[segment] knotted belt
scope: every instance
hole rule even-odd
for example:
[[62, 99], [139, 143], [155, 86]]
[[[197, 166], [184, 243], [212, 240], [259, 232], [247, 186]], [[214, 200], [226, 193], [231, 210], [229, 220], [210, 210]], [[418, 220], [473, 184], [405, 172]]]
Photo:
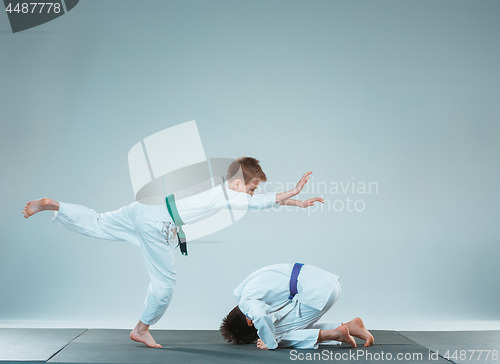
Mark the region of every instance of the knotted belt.
[[[185, 224], [179, 214], [176, 204], [174, 194], [172, 194], [166, 197], [166, 203], [168, 211], [171, 217], [175, 224], [178, 228], [177, 233], [179, 243], [179, 247], [182, 255], [188, 255], [187, 250], [187, 241], [186, 236], [182, 228]], [[225, 186], [225, 180], [222, 176], [222, 182], [221, 186], [227, 203], [228, 209], [230, 209], [229, 198]]]
[[285, 316], [296, 306], [297, 302], [292, 300], [298, 292], [297, 288], [298, 280], [298, 276], [302, 267], [305, 264], [299, 263], [295, 263], [293, 267], [291, 275], [289, 284], [289, 288], [290, 294], [288, 298], [290, 301], [284, 306], [272, 314], [275, 320], [279, 320]]
[[187, 247], [186, 238], [184, 231], [182, 230], [182, 226], [185, 225], [180, 216], [175, 203], [175, 198], [173, 194], [166, 197], [166, 203], [168, 211], [171, 217], [175, 224], [178, 228], [177, 231], [177, 235], [179, 243], [179, 247], [182, 255], [188, 255], [187, 251]]
[[305, 264], [299, 263], [295, 263], [292, 270], [289, 287], [290, 291], [290, 295], [289, 298], [291, 301], [298, 292], [297, 289], [298, 276], [302, 267]]

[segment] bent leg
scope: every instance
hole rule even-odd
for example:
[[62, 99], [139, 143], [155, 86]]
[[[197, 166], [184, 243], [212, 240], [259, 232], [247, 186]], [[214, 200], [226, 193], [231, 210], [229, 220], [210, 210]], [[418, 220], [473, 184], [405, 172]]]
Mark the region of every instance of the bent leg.
[[313, 328], [313, 326], [334, 304], [338, 299], [340, 295], [340, 283], [338, 282], [332, 282], [330, 287], [327, 288], [331, 293], [329, 298], [323, 309], [319, 310], [300, 303], [299, 301], [297, 305], [289, 314], [274, 322], [276, 335], [280, 335], [291, 331], [307, 329]]
[[363, 340], [365, 340], [365, 342], [364, 346], [367, 347], [373, 345], [374, 341], [374, 338], [372, 334], [368, 331], [364, 325], [363, 321], [358, 317], [356, 317], [356, 318], [344, 324], [348, 327], [348, 328], [352, 336], [354, 336]]
[[318, 343], [321, 343], [331, 341], [335, 341], [349, 344], [354, 348], [356, 347], [356, 343], [354, 339], [350, 334], [348, 327], [345, 325], [339, 325], [336, 329], [328, 330], [320, 330], [318, 337]]
[[280, 339], [278, 343], [279, 347], [292, 347], [300, 349], [317, 349], [319, 341], [319, 335], [321, 330], [317, 329], [302, 329], [300, 330], [292, 331], [283, 335]]
[[[324, 287], [330, 292], [330, 296], [323, 309], [319, 310], [300, 303], [289, 313], [281, 319], [275, 322], [275, 331], [278, 336], [283, 334], [279, 342], [279, 346], [300, 348], [307, 349], [317, 349], [320, 342], [326, 341], [324, 335], [320, 338], [321, 332], [325, 330], [330, 330], [330, 334], [342, 324], [339, 323], [334, 326], [330, 324], [326, 324], [317, 325], [316, 323], [334, 304], [338, 299], [340, 295], [340, 282], [331, 282], [330, 287]], [[335, 332], [335, 335], [331, 334], [328, 337], [338, 337], [351, 343], [350, 339], [346, 335], [342, 336], [340, 332]], [[337, 340], [328, 344], [340, 344], [340, 340]]]

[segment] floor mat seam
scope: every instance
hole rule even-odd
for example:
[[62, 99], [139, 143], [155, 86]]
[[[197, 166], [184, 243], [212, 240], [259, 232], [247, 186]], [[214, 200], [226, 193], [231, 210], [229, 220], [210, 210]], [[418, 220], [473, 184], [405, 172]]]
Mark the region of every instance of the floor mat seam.
[[58, 354], [63, 350], [71, 343], [75, 340], [77, 339], [88, 331], [89, 331], [89, 329], [85, 329], [82, 333], [70, 341], [55, 353], [44, 362], [47, 363]]
[[[435, 352], [425, 346], [421, 345], [405, 336], [399, 332], [398, 331], [394, 331], [396, 332], [401, 336], [410, 341], [419, 346], [421, 346], [425, 348], [430, 351]], [[456, 364], [455, 362], [444, 357], [438, 354], [438, 356], [447, 361], [451, 363]]]

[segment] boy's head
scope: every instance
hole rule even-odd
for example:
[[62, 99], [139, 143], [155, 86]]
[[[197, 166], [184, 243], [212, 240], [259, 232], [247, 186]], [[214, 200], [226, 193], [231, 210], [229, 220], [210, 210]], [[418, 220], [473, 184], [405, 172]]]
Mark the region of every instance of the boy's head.
[[258, 339], [257, 330], [254, 326], [249, 324], [247, 318], [241, 311], [237, 305], [236, 307], [232, 309], [230, 313], [224, 318], [220, 327], [220, 331], [223, 337], [227, 342], [237, 344], [250, 344], [255, 342]]
[[244, 192], [252, 195], [261, 182], [267, 181], [267, 177], [260, 166], [260, 162], [256, 159], [251, 157], [241, 157], [232, 162], [228, 169], [226, 177], [230, 189], [239, 192]]

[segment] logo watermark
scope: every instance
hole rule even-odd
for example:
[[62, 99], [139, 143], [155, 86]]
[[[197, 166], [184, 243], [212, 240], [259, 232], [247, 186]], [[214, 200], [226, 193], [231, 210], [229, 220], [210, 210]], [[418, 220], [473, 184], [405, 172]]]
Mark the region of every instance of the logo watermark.
[[364, 349], [358, 349], [354, 350], [350, 349], [348, 351], [328, 350], [325, 349], [320, 352], [313, 353], [309, 352], [300, 352], [296, 350], [290, 350], [290, 360], [295, 361], [364, 361], [362, 362], [371, 361], [422, 361], [439, 360], [439, 356], [433, 352], [429, 351], [427, 355], [421, 352], [402, 352], [394, 353], [381, 351], [379, 352], [374, 352]]
[[499, 355], [499, 350], [456, 350], [454, 351], [448, 350], [443, 354], [439, 354], [439, 351], [434, 352], [429, 349], [427, 353], [423, 352], [396, 352], [394, 353], [381, 351], [379, 352], [372, 352], [366, 349], [349, 349], [348, 351], [332, 350], [325, 349], [319, 352], [302, 352], [294, 349], [290, 351], [290, 360], [295, 361], [364, 361], [428, 361], [439, 361], [441, 357], [447, 360], [453, 361], [462, 360], [481, 360], [486, 361], [490, 360], [493, 362], [498, 361]]
[[11, 1], [9, 0], [4, 0], [5, 10], [8, 16], [12, 31], [14, 33], [35, 27], [53, 20], [65, 14], [74, 8], [78, 4], [79, 0], [54, 0], [50, 2]]
[[[309, 215], [313, 212], [319, 211], [336, 212], [363, 212], [366, 208], [366, 202], [364, 198], [367, 195], [379, 195], [379, 184], [375, 181], [358, 181], [353, 175], [350, 181], [315, 181], [313, 176], [308, 182], [303, 189], [301, 193], [303, 195], [310, 194], [316, 197], [324, 198], [324, 203], [316, 203], [312, 206], [303, 210]], [[285, 192], [294, 188], [297, 182], [266, 182], [261, 185], [263, 191], [274, 191], [277, 193]], [[285, 205], [280, 205], [274, 210], [296, 211], [297, 207]]]

